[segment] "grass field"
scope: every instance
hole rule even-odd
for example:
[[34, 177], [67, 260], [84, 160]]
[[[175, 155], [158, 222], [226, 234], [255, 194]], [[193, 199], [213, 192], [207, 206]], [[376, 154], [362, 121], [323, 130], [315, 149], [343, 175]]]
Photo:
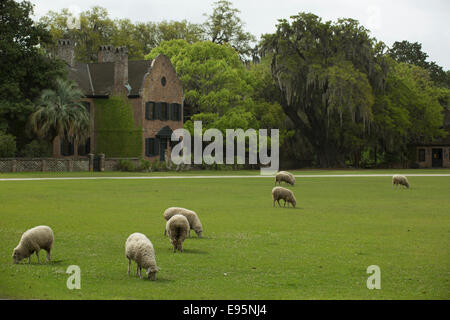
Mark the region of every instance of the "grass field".
[[[297, 198], [297, 208], [273, 208], [271, 199], [272, 179], [213, 179], [10, 181], [0, 181], [0, 297], [27, 299], [450, 299], [450, 177], [409, 177], [412, 189], [392, 190], [390, 177], [322, 178], [298, 178], [293, 190]], [[12, 264], [11, 254], [23, 231], [40, 224], [50, 225], [55, 233], [53, 262], [37, 266], [36, 256], [32, 256], [32, 264], [28, 265], [26, 259], [17, 265]], [[163, 236], [165, 222], [161, 214], [168, 206], [181, 206], [193, 209], [200, 215], [204, 228], [204, 238], [198, 239], [194, 234], [184, 242], [185, 253], [174, 253], [168, 238]], [[127, 260], [124, 255], [124, 241], [133, 231], [147, 234], [155, 247], [157, 263], [161, 269], [155, 282], [138, 278], [127, 274]], [[65, 286], [68, 276], [65, 272], [69, 264], [81, 267], [81, 290], [70, 290]], [[381, 270], [381, 290], [368, 290], [366, 268], [377, 264]], [[62, 176], [89, 176], [93, 174], [29, 174], [1, 174], [0, 178]], [[450, 173], [446, 170], [398, 171], [409, 173]], [[343, 173], [326, 171], [307, 171], [316, 174]], [[392, 171], [365, 171], [361, 173], [393, 173]], [[223, 175], [227, 172], [213, 172], [207, 174]], [[45, 252], [41, 251], [41, 261], [45, 261]], [[95, 176], [109, 176], [113, 173], [102, 173]]]

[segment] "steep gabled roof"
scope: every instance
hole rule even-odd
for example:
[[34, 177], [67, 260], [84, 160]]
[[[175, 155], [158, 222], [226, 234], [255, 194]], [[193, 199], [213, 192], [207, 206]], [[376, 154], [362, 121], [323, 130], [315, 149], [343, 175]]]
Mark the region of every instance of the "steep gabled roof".
[[172, 130], [169, 126], [165, 126], [159, 130], [155, 135], [157, 137], [170, 138], [172, 134], [173, 131]]
[[[111, 93], [114, 83], [114, 62], [98, 62], [96, 63], [78, 63], [73, 67], [68, 67], [68, 78], [76, 82], [85, 95], [86, 96], [107, 96]], [[129, 95], [139, 95], [139, 92], [143, 83], [144, 75], [149, 71], [152, 61], [152, 60], [134, 60], [128, 61], [128, 82], [131, 88]]]

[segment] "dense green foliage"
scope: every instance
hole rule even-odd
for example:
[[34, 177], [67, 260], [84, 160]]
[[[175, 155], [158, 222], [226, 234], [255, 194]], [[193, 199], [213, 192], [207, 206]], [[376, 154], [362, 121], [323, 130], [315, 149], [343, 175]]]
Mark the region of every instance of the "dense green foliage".
[[36, 104], [35, 110], [30, 117], [30, 125], [32, 129], [39, 137], [51, 142], [58, 136], [64, 139], [72, 142], [77, 141], [82, 142], [89, 137], [89, 131], [90, 119], [89, 112], [80, 100], [83, 96], [82, 92], [74, 83], [58, 78], [56, 81], [56, 90], [48, 89], [43, 90], [39, 99]]
[[1, 131], [0, 132], [0, 157], [14, 157], [16, 150], [16, 140], [14, 136], [10, 134], [6, 134]]
[[[185, 20], [177, 21], [145, 22], [133, 22], [128, 19], [112, 19], [105, 8], [95, 6], [88, 10], [81, 12], [79, 17], [74, 16], [68, 9], [64, 9], [59, 12], [51, 11], [45, 16], [40, 19], [41, 23], [47, 26], [55, 44], [58, 39], [69, 38], [77, 41], [76, 52], [77, 61], [88, 62], [95, 62], [97, 58], [97, 51], [99, 46], [109, 44], [116, 46], [128, 46], [130, 59], [141, 59], [153, 49], [158, 46], [164, 41], [179, 39], [185, 40], [189, 43], [205, 40], [210, 40], [215, 43], [223, 44], [228, 43], [234, 47], [245, 58], [251, 51], [250, 42], [255, 40], [254, 36], [243, 30], [243, 23], [237, 15], [239, 11], [231, 6], [230, 2], [221, 0], [214, 4], [213, 13], [208, 16], [204, 24], [194, 24]], [[47, 45], [47, 50], [55, 50], [55, 45]]]
[[41, 140], [36, 139], [27, 144], [20, 153], [19, 156], [28, 158], [39, 157], [51, 157], [52, 155], [53, 149], [53, 145], [49, 141]]
[[214, 43], [221, 44], [229, 44], [238, 52], [243, 60], [245, 60], [249, 58], [252, 52], [251, 42], [256, 41], [256, 38], [250, 33], [244, 31], [244, 23], [237, 14], [241, 13], [238, 9], [233, 7], [231, 1], [222, 0], [214, 2], [213, 12], [204, 23], [205, 33], [207, 38]]
[[136, 125], [131, 104], [125, 98], [118, 96], [112, 96], [107, 99], [95, 99], [95, 125], [97, 133], [96, 144], [96, 152], [105, 154], [106, 157], [137, 157], [142, 155], [142, 141], [143, 137], [142, 128]]
[[[202, 29], [199, 25], [190, 23], [186, 21], [163, 21], [159, 23], [147, 22], [149, 23], [134, 23], [127, 19], [111, 19], [106, 9], [98, 6], [94, 6], [89, 10], [83, 11], [79, 17], [75, 17], [68, 9], [64, 9], [60, 12], [51, 11], [39, 21], [48, 26], [53, 39], [53, 44], [59, 39], [64, 38], [69, 38], [77, 41], [76, 52], [76, 57], [78, 61], [85, 62], [96, 62], [98, 47], [102, 45], [109, 44], [116, 46], [127, 46], [128, 48], [130, 59], [141, 59], [153, 48], [159, 45], [162, 41], [174, 39], [185, 39], [190, 42], [194, 42], [203, 39], [203, 33]], [[48, 45], [46, 49], [55, 50], [55, 45]], [[75, 20], [75, 24], [70, 22]]]
[[[27, 181], [0, 182], [1, 205], [0, 210], [0, 298], [29, 299], [281, 299], [448, 299], [448, 284], [444, 277], [448, 270], [449, 191], [450, 183], [449, 177], [410, 177], [411, 190], [392, 190], [390, 177], [302, 178], [292, 189], [297, 197], [298, 209], [273, 208], [270, 193], [274, 178], [204, 179]], [[31, 257], [32, 264], [12, 264], [11, 253], [25, 230], [44, 222], [54, 229], [55, 240], [51, 264], [36, 265], [36, 256]], [[203, 239], [193, 236], [184, 240], [184, 253], [173, 253], [169, 239], [163, 235], [165, 224], [162, 214], [168, 206], [180, 206], [193, 209], [198, 213], [204, 228]], [[127, 260], [124, 255], [124, 243], [132, 232], [141, 232], [147, 235], [154, 245], [157, 264], [161, 268], [154, 283], [127, 273]], [[81, 290], [67, 290], [66, 283], [69, 275], [65, 273], [69, 264], [81, 267]], [[381, 290], [367, 290], [367, 267], [375, 264], [381, 268]], [[45, 260], [45, 252], [41, 252], [41, 261]], [[132, 175], [128, 172], [115, 174]]]
[[20, 150], [34, 138], [25, 129], [28, 118], [33, 110], [33, 104], [43, 89], [52, 88], [56, 77], [64, 75], [65, 71], [62, 64], [45, 57], [44, 53], [40, 47], [52, 41], [50, 35], [46, 30], [44, 25], [34, 23], [31, 17], [33, 13], [33, 5], [27, 1], [18, 2], [11, 0], [5, 0], [0, 2], [0, 120], [0, 129], [16, 137], [17, 149]]
[[[322, 22], [321, 18], [311, 14], [302, 13], [291, 17], [291, 21], [280, 20], [276, 33], [263, 36], [262, 51], [271, 61], [271, 73], [281, 94], [280, 101], [284, 111], [291, 121], [299, 139], [309, 145], [316, 160], [316, 164], [323, 167], [342, 165], [349, 162], [357, 166], [361, 165], [362, 155], [372, 141], [373, 148], [398, 155], [396, 161], [404, 160], [407, 144], [424, 143], [443, 136], [441, 129], [443, 108], [439, 103], [439, 99], [448, 100], [448, 89], [439, 90], [428, 80], [428, 74], [419, 67], [398, 66], [387, 57], [385, 45], [369, 37], [369, 31], [351, 19], [340, 19], [336, 22]], [[388, 162], [395, 162], [392, 158]]]
[[276, 33], [263, 36], [262, 51], [270, 56], [273, 76], [281, 93], [281, 105], [299, 134], [306, 137], [318, 158], [318, 164], [323, 167], [332, 166], [344, 161], [344, 156], [359, 150], [365, 129], [372, 117], [373, 91], [380, 87], [387, 71], [383, 57], [382, 47], [369, 38], [367, 30], [360, 26], [356, 20], [342, 19], [335, 22], [322, 22], [320, 18], [312, 14], [303, 13], [292, 17], [291, 23], [286, 20], [280, 20]]
[[443, 122], [442, 107], [439, 100], [449, 94], [449, 90], [434, 86], [426, 70], [413, 65], [392, 63], [391, 70], [386, 79], [385, 89], [383, 93], [377, 94], [373, 108], [374, 120], [371, 127], [371, 135], [373, 146], [385, 154], [390, 162], [397, 162], [409, 160], [415, 161], [415, 157], [408, 160], [408, 145], [421, 144], [446, 136], [442, 126]]
[[450, 75], [449, 71], [445, 72], [442, 67], [436, 64], [434, 61], [430, 62], [427, 61], [428, 56], [429, 55], [422, 51], [422, 46], [419, 42], [411, 43], [405, 40], [403, 41], [394, 43], [389, 51], [390, 56], [392, 56], [396, 61], [415, 65], [427, 70], [435, 84], [439, 86], [445, 86], [450, 89]]

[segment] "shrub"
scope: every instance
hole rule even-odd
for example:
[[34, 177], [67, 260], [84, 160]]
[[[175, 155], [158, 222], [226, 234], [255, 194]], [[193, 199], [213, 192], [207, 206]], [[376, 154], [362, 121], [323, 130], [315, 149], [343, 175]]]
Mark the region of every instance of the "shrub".
[[12, 135], [8, 134], [6, 134], [0, 131], [0, 157], [14, 157], [16, 152], [16, 137]]
[[167, 167], [165, 162], [161, 162], [158, 158], [157, 160], [155, 160], [151, 163], [152, 171], [164, 171], [168, 168]]
[[133, 161], [124, 159], [120, 159], [118, 163], [118, 168], [120, 171], [124, 171], [131, 172], [136, 171], [136, 167]]
[[141, 171], [145, 171], [147, 172], [151, 170], [151, 163], [150, 161], [143, 158], [140, 158], [139, 161], [139, 168]]
[[47, 141], [39, 140], [34, 140], [30, 143], [24, 146], [24, 148], [20, 153], [21, 156], [26, 157], [32, 158], [33, 157], [51, 157], [52, 155], [52, 144]]

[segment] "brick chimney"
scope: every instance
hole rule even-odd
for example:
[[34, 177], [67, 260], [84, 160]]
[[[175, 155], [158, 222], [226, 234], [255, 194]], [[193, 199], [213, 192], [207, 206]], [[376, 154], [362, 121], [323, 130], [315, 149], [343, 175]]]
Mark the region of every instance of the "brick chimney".
[[114, 53], [114, 89], [118, 94], [123, 92], [127, 93], [128, 91], [125, 87], [126, 84], [128, 84], [128, 51], [127, 47], [124, 46], [115, 48]]
[[57, 58], [58, 58], [64, 61], [71, 67], [73, 67], [75, 63], [75, 51], [74, 53], [75, 46], [74, 41], [73, 41], [69, 39], [59, 39], [57, 42]]
[[114, 46], [110, 45], [102, 45], [104, 46], [100, 46], [98, 52], [98, 62], [114, 62], [114, 54], [115, 50]]

